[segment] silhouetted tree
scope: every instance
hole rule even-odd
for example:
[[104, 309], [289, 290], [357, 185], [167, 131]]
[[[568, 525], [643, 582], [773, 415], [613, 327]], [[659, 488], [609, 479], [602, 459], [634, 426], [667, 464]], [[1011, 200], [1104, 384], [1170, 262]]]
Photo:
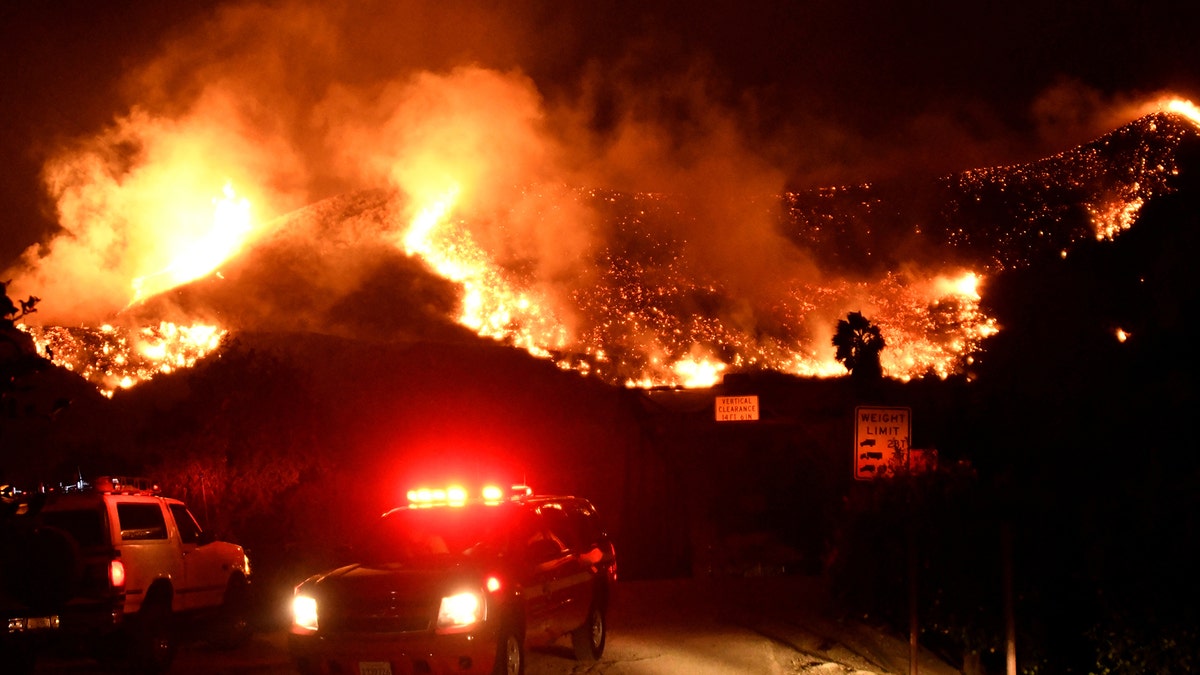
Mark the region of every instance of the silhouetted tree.
[[31, 296], [26, 300], [21, 300], [19, 308], [7, 295], [7, 282], [0, 282], [0, 405], [0, 412], [8, 412], [8, 398], [13, 390], [16, 378], [34, 371], [40, 366], [43, 360], [37, 353], [35, 344], [32, 337], [16, 327], [17, 320], [30, 313], [36, 311], [35, 307], [39, 299]]
[[850, 312], [845, 320], [839, 320], [832, 342], [836, 349], [835, 358], [845, 366], [852, 376], [869, 379], [882, 377], [882, 369], [879, 355], [886, 345], [879, 328], [874, 325], [859, 312]]

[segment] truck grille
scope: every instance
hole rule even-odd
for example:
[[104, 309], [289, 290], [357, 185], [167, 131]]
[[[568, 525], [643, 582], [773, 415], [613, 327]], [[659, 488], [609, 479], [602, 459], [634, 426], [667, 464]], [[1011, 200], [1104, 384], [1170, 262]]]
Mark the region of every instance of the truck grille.
[[340, 606], [321, 618], [321, 627], [323, 632], [338, 633], [408, 633], [430, 631], [438, 609], [425, 603], [375, 601], [356, 602], [351, 606]]

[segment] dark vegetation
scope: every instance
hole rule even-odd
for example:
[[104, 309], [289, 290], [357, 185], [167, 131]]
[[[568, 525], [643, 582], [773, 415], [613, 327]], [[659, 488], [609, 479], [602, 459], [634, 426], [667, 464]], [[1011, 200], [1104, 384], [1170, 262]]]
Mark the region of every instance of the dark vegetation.
[[836, 349], [835, 356], [846, 368], [852, 378], [869, 380], [882, 378], [883, 374], [880, 357], [886, 343], [879, 328], [871, 324], [869, 320], [859, 312], [850, 312], [846, 319], [838, 321], [832, 342]]
[[[833, 574], [846, 609], [871, 614], [899, 631], [907, 630], [908, 550], [914, 540], [919, 556], [919, 600], [923, 641], [958, 657], [978, 672], [1004, 672], [1003, 577], [1005, 561], [1011, 563], [1020, 672], [1085, 673], [1190, 673], [1200, 666], [1200, 590], [1191, 549], [1200, 531], [1200, 464], [1188, 426], [1197, 405], [1197, 353], [1189, 345], [1189, 320], [1197, 311], [1197, 287], [1189, 258], [1199, 242], [1194, 184], [1146, 206], [1137, 225], [1114, 242], [1089, 242], [1058, 264], [1024, 268], [997, 277], [984, 294], [1003, 330], [990, 340], [967, 388], [960, 421], [942, 418], [942, 471], [883, 483], [853, 492], [837, 532], [843, 537]], [[1002, 549], [1005, 531], [1012, 537], [1011, 558]], [[1119, 327], [1129, 334], [1124, 343], [1116, 338]]]
[[18, 379], [36, 372], [48, 364], [45, 359], [38, 356], [35, 345], [29, 336], [16, 328], [16, 322], [28, 314], [35, 312], [39, 299], [33, 296], [15, 302], [7, 294], [7, 281], [0, 284], [0, 414], [6, 413], [10, 416], [16, 414], [14, 394]]

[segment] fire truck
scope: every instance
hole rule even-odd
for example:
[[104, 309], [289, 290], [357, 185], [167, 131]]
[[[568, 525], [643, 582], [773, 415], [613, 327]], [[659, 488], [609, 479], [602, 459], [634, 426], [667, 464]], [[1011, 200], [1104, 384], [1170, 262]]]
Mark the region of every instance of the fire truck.
[[568, 635], [577, 659], [592, 661], [601, 658], [607, 638], [607, 613], [617, 577], [616, 552], [591, 502], [580, 497], [535, 495], [529, 487], [484, 487], [474, 494], [461, 487], [410, 490], [407, 505], [385, 512], [356, 552], [356, 562], [314, 575], [295, 587], [288, 647], [300, 672], [309, 675], [356, 673], [360, 675], [396, 675], [412, 673], [523, 673], [527, 645], [546, 645]]

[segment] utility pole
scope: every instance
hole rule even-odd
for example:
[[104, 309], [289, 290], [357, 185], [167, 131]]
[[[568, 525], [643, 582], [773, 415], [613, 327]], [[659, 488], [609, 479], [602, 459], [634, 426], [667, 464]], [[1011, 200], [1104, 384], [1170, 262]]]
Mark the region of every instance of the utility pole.
[[907, 525], [908, 591], [910, 634], [909, 638], [910, 664], [909, 675], [918, 675], [919, 667], [919, 645], [918, 606], [919, 600], [918, 585], [919, 557], [917, 549], [918, 538], [917, 533], [917, 525], [916, 488], [912, 481], [912, 474], [910, 469], [906, 474], [905, 479], [908, 483], [908, 521]]
[[1001, 525], [1002, 529], [1001, 533], [1004, 604], [1005, 635], [1006, 655], [1006, 675], [1016, 675], [1017, 671], [1016, 660], [1016, 635], [1014, 609], [1013, 568], [1013, 539], [1011, 522], [1004, 520]]
[[908, 587], [910, 634], [909, 640], [910, 652], [910, 675], [918, 675], [919, 666], [918, 619], [918, 571], [919, 557], [917, 553], [917, 542], [915, 517], [910, 509], [908, 529], [908, 556], [909, 580]]

